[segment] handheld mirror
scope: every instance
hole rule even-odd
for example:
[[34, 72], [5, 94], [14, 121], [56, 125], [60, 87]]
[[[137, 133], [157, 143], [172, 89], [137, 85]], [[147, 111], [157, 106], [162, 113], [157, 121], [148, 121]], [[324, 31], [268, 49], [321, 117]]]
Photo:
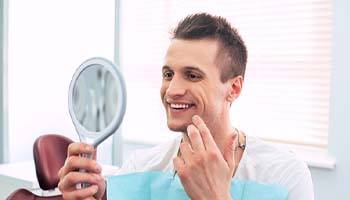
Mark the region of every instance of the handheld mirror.
[[113, 63], [103, 58], [96, 57], [87, 60], [81, 64], [74, 74], [69, 87], [69, 98], [68, 102], [69, 106], [69, 112], [75, 127], [79, 136], [80, 141], [86, 143], [90, 144], [96, 147], [111, 135], [119, 128], [124, 116], [126, 108], [126, 94], [125, 83], [122, 75]]

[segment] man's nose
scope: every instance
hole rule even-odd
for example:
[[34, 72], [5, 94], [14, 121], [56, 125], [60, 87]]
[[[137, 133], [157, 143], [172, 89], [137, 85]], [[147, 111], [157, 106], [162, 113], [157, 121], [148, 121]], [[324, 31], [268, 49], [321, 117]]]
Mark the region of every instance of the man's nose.
[[183, 81], [182, 81], [178, 78], [174, 76], [172, 80], [169, 83], [168, 87], [166, 91], [166, 95], [169, 97], [174, 98], [185, 95], [186, 90], [184, 85]]

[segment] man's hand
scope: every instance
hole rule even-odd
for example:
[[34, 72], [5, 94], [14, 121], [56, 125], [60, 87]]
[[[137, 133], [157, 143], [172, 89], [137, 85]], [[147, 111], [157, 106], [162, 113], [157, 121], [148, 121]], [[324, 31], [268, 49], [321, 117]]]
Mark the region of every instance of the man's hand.
[[[64, 166], [59, 170], [58, 175], [60, 179], [58, 186], [59, 190], [62, 192], [63, 198], [67, 200], [94, 199], [101, 199], [105, 191], [106, 187], [105, 182], [101, 175], [102, 167], [96, 163], [96, 153], [93, 146], [87, 144], [79, 143], [71, 143], [68, 148], [68, 155]], [[88, 188], [76, 189], [76, 184], [84, 182], [91, 184]], [[82, 154], [94, 154], [94, 159], [85, 158], [80, 156]], [[88, 172], [79, 172], [79, 169], [83, 169]]]
[[235, 137], [232, 137], [230, 141], [228, 141], [223, 154], [221, 153], [214, 140], [209, 130], [202, 119], [198, 116], [194, 116], [192, 119], [193, 123], [187, 127], [187, 131], [190, 141], [183, 141], [180, 145], [181, 156], [177, 156], [174, 160], [174, 166], [186, 191], [190, 198], [195, 200], [212, 199], [220, 200], [223, 199], [231, 199], [230, 190], [231, 180], [236, 167], [234, 155], [234, 141]]

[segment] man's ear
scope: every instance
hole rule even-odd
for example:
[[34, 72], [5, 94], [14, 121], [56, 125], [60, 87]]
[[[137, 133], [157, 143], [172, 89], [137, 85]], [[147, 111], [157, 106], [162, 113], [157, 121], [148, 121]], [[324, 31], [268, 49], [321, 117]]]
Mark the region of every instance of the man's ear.
[[229, 92], [227, 98], [228, 101], [232, 103], [232, 102], [238, 98], [241, 92], [243, 85], [244, 80], [242, 75], [239, 75], [235, 77], [228, 80], [229, 84]]

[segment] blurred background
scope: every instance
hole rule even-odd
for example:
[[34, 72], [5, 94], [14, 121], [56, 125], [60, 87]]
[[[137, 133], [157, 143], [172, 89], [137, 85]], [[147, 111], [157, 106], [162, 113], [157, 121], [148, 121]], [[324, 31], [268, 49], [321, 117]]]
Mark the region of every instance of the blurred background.
[[[350, 145], [350, 132], [348, 116], [350, 112], [350, 96], [347, 88], [350, 84], [350, 63], [347, 50], [350, 45], [350, 15], [347, 11], [350, 7], [350, 2], [345, 0], [267, 0], [263, 1], [253, 0], [240, 1], [236, 0], [137, 0], [69, 0], [52, 1], [38, 0], [1, 0], [0, 13], [0, 164], [32, 162], [32, 147], [35, 139], [44, 134], [54, 133], [64, 135], [78, 142], [78, 137], [68, 112], [68, 90], [70, 81], [77, 67], [86, 59], [98, 56], [107, 58], [115, 62], [125, 77], [128, 95], [127, 109], [122, 128], [112, 137], [98, 147], [98, 162], [109, 165], [120, 166], [135, 149], [148, 148], [177, 136], [167, 129], [165, 113], [160, 100], [161, 69], [166, 50], [171, 38], [171, 32], [178, 22], [189, 14], [204, 12], [225, 17], [239, 32], [245, 41], [248, 49], [248, 62], [243, 93], [231, 109], [232, 123], [250, 135], [259, 137], [278, 146], [292, 148], [310, 167], [315, 188], [315, 196], [317, 200], [335, 199], [348, 199], [350, 194], [346, 186], [350, 177], [350, 159], [346, 154], [346, 147]], [[6, 180], [0, 176], [0, 185]]]

